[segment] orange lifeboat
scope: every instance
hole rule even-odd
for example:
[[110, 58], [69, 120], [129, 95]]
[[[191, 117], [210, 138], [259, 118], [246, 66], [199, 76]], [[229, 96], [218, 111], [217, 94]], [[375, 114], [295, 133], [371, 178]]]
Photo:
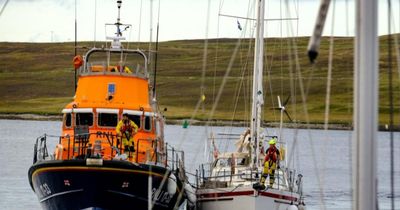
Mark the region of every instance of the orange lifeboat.
[[[150, 89], [150, 84], [147, 55], [140, 50], [123, 49], [120, 40], [124, 40], [120, 28], [130, 26], [120, 23], [118, 17], [116, 37], [112, 37], [112, 43], [110, 48], [94, 48], [90, 50], [82, 57], [78, 56], [73, 59], [74, 66], [79, 76], [76, 92], [72, 102], [65, 106], [63, 110], [62, 131], [60, 136], [56, 138], [45, 134], [37, 139], [34, 149], [33, 165], [29, 168], [29, 181], [40, 202], [43, 209], [84, 209], [88, 208], [103, 209], [128, 209], [126, 208], [165, 210], [172, 209], [186, 204], [185, 200], [188, 196], [183, 193], [186, 180], [183, 157], [183, 152], [172, 148], [164, 142], [164, 118], [158, 110], [156, 101]], [[128, 135], [120, 135], [116, 128], [125, 114], [130, 119], [124, 122], [132, 122], [138, 127]], [[53, 153], [48, 151], [47, 142], [54, 140], [57, 145]], [[130, 146], [124, 145], [128, 141]]]

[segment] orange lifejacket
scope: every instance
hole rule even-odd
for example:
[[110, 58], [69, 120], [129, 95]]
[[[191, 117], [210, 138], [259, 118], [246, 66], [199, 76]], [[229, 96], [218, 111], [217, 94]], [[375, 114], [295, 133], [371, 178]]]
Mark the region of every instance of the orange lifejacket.
[[279, 152], [277, 148], [275, 147], [270, 148], [272, 147], [268, 148], [266, 151], [266, 155], [264, 161], [269, 161], [276, 162], [278, 159]]
[[132, 133], [133, 127], [129, 121], [127, 122], [129, 123], [124, 123], [121, 128], [121, 130], [120, 128], [121, 133], [125, 133], [126, 132]]

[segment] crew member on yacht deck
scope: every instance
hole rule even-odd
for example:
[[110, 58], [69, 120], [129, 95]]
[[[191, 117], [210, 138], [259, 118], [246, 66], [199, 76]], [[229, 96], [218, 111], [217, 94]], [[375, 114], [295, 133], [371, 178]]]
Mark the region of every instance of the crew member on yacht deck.
[[138, 130], [138, 126], [132, 121], [128, 118], [128, 114], [124, 113], [123, 115], [123, 119], [117, 124], [116, 131], [118, 136], [122, 138], [122, 143], [124, 146], [124, 152], [134, 152], [134, 136], [137, 132]]
[[276, 147], [276, 139], [274, 136], [269, 142], [269, 147], [266, 151], [264, 162], [264, 167], [263, 174], [261, 178], [261, 184], [264, 185], [265, 181], [267, 176], [269, 176], [269, 187], [272, 188], [275, 178], [275, 171], [277, 167], [280, 155], [280, 153], [278, 149]]

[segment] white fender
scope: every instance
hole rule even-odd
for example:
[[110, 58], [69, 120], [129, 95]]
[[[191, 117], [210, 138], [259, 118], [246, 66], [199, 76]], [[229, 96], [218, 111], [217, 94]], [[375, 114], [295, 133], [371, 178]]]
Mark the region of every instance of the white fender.
[[195, 191], [190, 184], [186, 183], [185, 182], [185, 186], [184, 188], [187, 196], [191, 204], [192, 202], [192, 204], [196, 203], [196, 193]]
[[302, 204], [299, 204], [298, 206], [298, 210], [306, 210], [306, 206]]
[[55, 159], [58, 160], [62, 160], [63, 154], [63, 145], [61, 144], [57, 144], [56, 146], [55, 155]]
[[292, 204], [286, 209], [289, 210], [298, 210], [297, 206]]
[[176, 180], [177, 180], [176, 176], [172, 173], [171, 173], [168, 179], [168, 182], [167, 187], [169, 195], [171, 195], [171, 196], [175, 194], [177, 189], [177, 185]]

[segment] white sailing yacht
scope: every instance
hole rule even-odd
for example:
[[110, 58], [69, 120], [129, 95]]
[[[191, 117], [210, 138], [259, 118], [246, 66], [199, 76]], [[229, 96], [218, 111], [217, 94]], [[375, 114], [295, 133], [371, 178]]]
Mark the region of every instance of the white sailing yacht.
[[[258, 0], [256, 7], [257, 18], [256, 23], [255, 53], [254, 60], [252, 98], [252, 107], [251, 126], [241, 136], [237, 144], [238, 148], [236, 151], [219, 154], [212, 163], [202, 164], [198, 179], [198, 183], [197, 196], [200, 209], [207, 210], [227, 209], [234, 210], [250, 210], [273, 209], [281, 210], [294, 209], [305, 209], [302, 194], [302, 175], [295, 175], [296, 171], [287, 167], [286, 154], [287, 154], [286, 147], [284, 140], [277, 136], [277, 146], [281, 153], [279, 166], [275, 172], [275, 180], [272, 187], [260, 187], [260, 180], [262, 176], [263, 168], [263, 148], [273, 136], [265, 136], [261, 127], [261, 115], [263, 104], [263, 84], [264, 30], [264, 16], [265, 0]], [[279, 107], [281, 111], [281, 126], [284, 109], [280, 102]], [[266, 183], [270, 183], [267, 179]]]

